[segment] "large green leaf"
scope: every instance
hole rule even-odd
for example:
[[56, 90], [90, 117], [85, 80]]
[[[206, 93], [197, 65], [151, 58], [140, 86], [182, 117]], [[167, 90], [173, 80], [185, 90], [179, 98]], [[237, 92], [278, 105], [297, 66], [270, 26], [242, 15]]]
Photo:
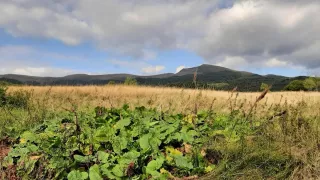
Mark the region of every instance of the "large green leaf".
[[116, 178], [112, 173], [110, 169], [109, 164], [105, 164], [101, 166], [100, 165], [100, 169], [103, 175], [108, 177], [110, 179], [115, 179]]
[[116, 123], [115, 128], [117, 129], [121, 129], [125, 127], [130, 125], [131, 121], [131, 119], [129, 118], [125, 118], [120, 120]]
[[132, 137], [136, 137], [139, 136], [143, 129], [142, 126], [135, 126], [132, 128], [131, 135]]
[[29, 141], [30, 142], [34, 142], [38, 139], [37, 138], [36, 134], [33, 133], [29, 131], [25, 131], [20, 137], [20, 141], [23, 142]]
[[156, 177], [161, 175], [160, 174], [158, 171], [162, 166], [164, 162], [164, 158], [162, 157], [160, 157], [155, 160], [150, 161], [147, 166], [146, 169], [146, 173]]
[[32, 144], [28, 146], [27, 145], [27, 149], [31, 152], [35, 152], [39, 150], [39, 147], [33, 144]]
[[157, 124], [159, 124], [159, 121], [156, 121], [152, 122], [148, 124], [149, 126], [148, 125], [149, 128], [155, 126]]
[[198, 137], [198, 133], [197, 132], [193, 130], [188, 130], [190, 131], [181, 133], [182, 137], [182, 140], [187, 143], [192, 143], [194, 140], [197, 135]]
[[164, 159], [162, 158], [158, 158], [158, 159], [150, 161], [147, 166], [147, 169], [153, 170], [157, 170], [161, 168], [164, 161]]
[[89, 174], [90, 180], [103, 180], [103, 179], [100, 174], [99, 166], [96, 164], [92, 166], [91, 166], [89, 170]]
[[74, 155], [74, 158], [76, 162], [83, 163], [87, 163], [91, 161], [91, 157], [88, 156]]
[[143, 151], [144, 151], [148, 150], [150, 146], [149, 142], [150, 138], [151, 135], [149, 134], [145, 134], [147, 135], [143, 135], [139, 140], [140, 147], [141, 147]]
[[112, 169], [113, 174], [118, 177], [122, 177], [125, 176], [124, 171], [125, 170], [124, 167], [118, 164]]
[[189, 169], [192, 169], [193, 167], [192, 162], [188, 160], [188, 158], [181, 155], [176, 155], [175, 157], [174, 155], [175, 162], [177, 167]]
[[136, 162], [139, 157], [140, 157], [140, 153], [134, 150], [131, 151], [122, 155], [122, 157], [118, 159], [119, 164], [126, 165], [128, 165], [133, 162]]
[[154, 151], [158, 151], [159, 149], [160, 144], [161, 146], [162, 141], [156, 137], [155, 137], [150, 140], [150, 144], [152, 148]]
[[104, 126], [99, 128], [94, 132], [93, 139], [96, 142], [108, 142], [112, 141], [112, 140], [115, 135], [115, 129], [111, 127], [107, 126]]
[[114, 152], [118, 153], [116, 154], [121, 154], [121, 151], [127, 148], [128, 141], [127, 140], [125, 137], [121, 137], [117, 136], [118, 137], [115, 137], [113, 142], [112, 145]]
[[22, 147], [24, 148], [16, 148], [12, 150], [11, 151], [9, 154], [11, 157], [19, 157], [27, 155], [30, 151], [28, 148]]
[[81, 172], [78, 170], [74, 170], [70, 172], [67, 177], [68, 179], [69, 180], [84, 180], [88, 179], [88, 173], [86, 172]]
[[124, 154], [122, 157], [128, 159], [132, 160], [137, 159], [140, 155], [140, 153], [135, 150], [133, 150], [129, 152]]
[[108, 161], [110, 154], [103, 151], [99, 151], [97, 154], [98, 159], [100, 162], [106, 164], [104, 163], [108, 163]]

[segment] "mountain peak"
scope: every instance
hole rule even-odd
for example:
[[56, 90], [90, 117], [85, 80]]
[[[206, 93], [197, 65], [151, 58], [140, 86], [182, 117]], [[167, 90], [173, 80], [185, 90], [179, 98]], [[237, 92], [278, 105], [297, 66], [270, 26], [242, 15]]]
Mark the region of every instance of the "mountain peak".
[[224, 67], [223, 67], [215, 65], [207, 64], [202, 64], [202, 65], [195, 67], [189, 68], [185, 68], [183, 69], [175, 75], [181, 76], [189, 74], [192, 74], [197, 71], [198, 74], [213, 73], [215, 73], [225, 71], [233, 71], [233, 72], [235, 71]]

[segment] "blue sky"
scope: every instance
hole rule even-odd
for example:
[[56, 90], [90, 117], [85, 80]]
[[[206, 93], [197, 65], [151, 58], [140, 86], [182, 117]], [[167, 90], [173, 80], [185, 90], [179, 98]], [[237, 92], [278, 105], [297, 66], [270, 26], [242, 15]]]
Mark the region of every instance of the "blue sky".
[[[86, 43], [73, 46], [67, 45], [62, 42], [53, 39], [49, 39], [26, 37], [15, 37], [7, 33], [1, 28], [0, 35], [0, 40], [1, 38], [0, 46], [5, 47], [5, 46], [30, 48], [36, 52], [35, 54], [30, 53], [30, 57], [19, 57], [20, 58], [26, 59], [26, 61], [33, 59], [32, 58], [41, 64], [45, 64], [51, 68], [64, 69], [69, 69], [71, 73], [103, 74], [118, 73], [124, 73], [141, 74], [145, 75], [157, 73], [175, 73], [179, 66], [192, 67], [200, 65], [204, 63], [203, 59], [192, 52], [185, 50], [177, 49], [162, 51], [150, 59], [143, 59], [140, 61], [127, 55], [113, 55], [97, 47], [91, 43]], [[164, 69], [158, 72], [145, 72], [141, 69], [156, 66], [164, 66]], [[11, 53], [15, 54], [15, 52]], [[15, 55], [19, 56], [19, 54]]]
[[165, 68], [158, 73], [169, 73], [176, 72], [178, 66], [192, 67], [200, 65], [204, 63], [203, 59], [192, 52], [178, 49], [163, 51], [150, 59], [143, 59], [140, 61], [129, 56], [125, 55], [112, 55], [100, 49], [91, 43], [87, 43], [74, 46], [67, 45], [62, 42], [52, 39], [31, 38], [25, 37], [14, 37], [2, 30], [0, 32], [0, 37], [3, 41], [0, 42], [0, 46], [13, 46], [30, 48], [37, 52], [36, 54], [30, 54], [30, 57], [22, 57], [28, 59], [32, 58], [41, 64], [46, 64], [51, 67], [65, 69], [69, 69], [77, 73], [99, 74], [120, 73], [146, 74], [154, 74], [152, 73], [143, 72], [143, 68], [159, 66], [164, 66]]
[[320, 46], [319, 33], [320, 21], [310, 20], [310, 17], [320, 15], [320, 2], [308, 0], [303, 4], [287, 1], [280, 2], [275, 0], [263, 1], [252, 1], [214, 0], [210, 1], [202, 0], [153, 1], [143, 0], [139, 1], [133, 0], [120, 1], [110, 0], [73, 0], [59, 1], [49, 0], [44, 2], [39, 0], [17, 1], [0, 1], [0, 64], [0, 74], [13, 73], [40, 76], [62, 76], [75, 73], [98, 74], [125, 73], [147, 75], [163, 73], [174, 73], [183, 68], [197, 66], [203, 64], [219, 65], [233, 69], [248, 71], [260, 74], [276, 74], [288, 76], [309, 75], [317, 75], [320, 69], [320, 54], [318, 50]]

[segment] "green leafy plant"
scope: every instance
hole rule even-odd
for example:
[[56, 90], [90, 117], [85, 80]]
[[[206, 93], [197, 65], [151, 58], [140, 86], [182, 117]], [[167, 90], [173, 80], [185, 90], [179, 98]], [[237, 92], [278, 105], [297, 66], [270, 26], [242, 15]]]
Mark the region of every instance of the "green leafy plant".
[[[18, 166], [18, 174], [22, 177], [34, 179], [39, 178], [54, 178], [61, 179], [66, 177], [71, 180], [76, 179], [121, 179], [125, 178], [142, 179], [166, 179], [204, 174], [210, 172], [219, 159], [208, 158], [202, 151], [207, 151], [206, 143], [210, 137], [219, 135], [225, 137], [231, 142], [238, 141], [241, 133], [239, 128], [232, 129], [233, 121], [225, 122], [218, 119], [212, 123], [205, 123], [213, 118], [210, 113], [203, 111], [196, 114], [187, 115], [179, 114], [174, 115], [164, 114], [153, 109], [147, 109], [143, 107], [138, 107], [132, 110], [126, 105], [120, 109], [97, 107], [95, 115], [77, 114], [71, 113], [69, 118], [46, 121], [42, 124], [20, 135], [18, 139], [19, 143], [15, 144], [12, 150], [5, 159], [5, 167], [13, 165]], [[72, 120], [72, 116], [76, 116], [77, 121]]]

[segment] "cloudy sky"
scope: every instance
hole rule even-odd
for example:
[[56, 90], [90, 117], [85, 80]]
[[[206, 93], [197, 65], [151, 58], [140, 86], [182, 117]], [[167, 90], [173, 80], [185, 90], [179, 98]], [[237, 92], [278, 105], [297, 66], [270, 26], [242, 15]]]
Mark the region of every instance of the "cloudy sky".
[[0, 0], [0, 74], [13, 73], [20, 74], [46, 76], [61, 76], [74, 73], [103, 74], [115, 73], [154, 74], [178, 71], [184, 67], [190, 67], [206, 64], [218, 65], [239, 70], [244, 70], [262, 74], [278, 74], [290, 76], [320, 74], [320, 0]]

